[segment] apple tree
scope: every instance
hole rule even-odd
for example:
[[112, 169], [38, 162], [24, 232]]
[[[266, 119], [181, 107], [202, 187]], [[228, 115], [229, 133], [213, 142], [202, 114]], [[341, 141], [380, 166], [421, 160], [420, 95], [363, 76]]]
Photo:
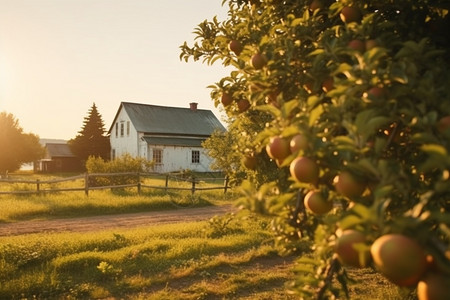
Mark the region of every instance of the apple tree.
[[[450, 259], [450, 68], [449, 1], [439, 0], [337, 0], [223, 0], [229, 8], [227, 19], [204, 21], [195, 29], [196, 41], [191, 47], [186, 43], [181, 46], [181, 59], [212, 63], [219, 62], [233, 69], [230, 74], [212, 86], [211, 96], [217, 106], [222, 105], [232, 121], [251, 124], [242, 136], [236, 131], [237, 151], [243, 159], [249, 153], [273, 162], [280, 174], [289, 174], [282, 179], [263, 182], [249, 179], [240, 186], [244, 195], [239, 201], [244, 207], [273, 216], [272, 226], [280, 246], [287, 251], [305, 253], [299, 259], [303, 266], [291, 288], [303, 297], [320, 299], [348, 295], [348, 268], [371, 267], [408, 293], [417, 290], [418, 299], [439, 299], [432, 295], [450, 295]], [[263, 164], [255, 164], [255, 172], [263, 173], [267, 171]]]

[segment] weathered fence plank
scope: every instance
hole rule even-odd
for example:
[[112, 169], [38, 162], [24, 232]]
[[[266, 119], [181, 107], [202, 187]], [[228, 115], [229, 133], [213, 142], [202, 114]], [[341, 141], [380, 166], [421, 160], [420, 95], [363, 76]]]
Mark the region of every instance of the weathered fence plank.
[[[223, 190], [225, 194], [229, 188], [228, 183], [228, 177], [222, 178], [216, 178], [212, 179], [208, 178], [197, 178], [193, 177], [189, 178], [178, 178], [168, 174], [149, 173], [129, 172], [125, 172], [123, 173], [84, 173], [86, 174], [61, 179], [49, 180], [42, 180], [38, 179], [34, 180], [24, 180], [20, 179], [16, 180], [12, 179], [0, 179], [0, 183], [12, 184], [17, 183], [35, 185], [37, 189], [33, 190], [0, 191], [0, 195], [11, 194], [32, 194], [75, 191], [84, 191], [86, 196], [89, 196], [89, 191], [94, 190], [112, 189], [121, 188], [131, 188], [136, 187], [139, 195], [143, 188], [153, 189], [176, 190], [190, 190], [193, 195], [196, 191], [215, 190]], [[136, 176], [136, 183], [126, 184], [119, 184], [99, 186], [91, 186], [89, 183], [91, 178], [100, 177], [112, 177], [115, 176]], [[82, 186], [74, 188], [55, 188], [47, 189], [43, 188], [43, 185], [48, 184], [54, 184], [78, 180], [82, 178], [84, 182]], [[143, 177], [160, 176], [165, 176], [165, 183], [163, 186], [147, 185], [142, 182]], [[224, 180], [224, 186], [200, 187], [197, 185], [208, 180], [212, 180], [216, 181], [220, 180]], [[191, 183], [191, 187], [183, 187], [169, 186], [169, 177], [175, 178], [178, 181], [182, 181]]]

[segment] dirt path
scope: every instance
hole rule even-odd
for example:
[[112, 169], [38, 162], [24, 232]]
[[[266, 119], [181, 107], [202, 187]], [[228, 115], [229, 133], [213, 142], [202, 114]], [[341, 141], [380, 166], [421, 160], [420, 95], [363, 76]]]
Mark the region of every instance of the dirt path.
[[197, 208], [181, 208], [176, 210], [138, 213], [114, 215], [98, 216], [78, 218], [49, 220], [39, 221], [28, 221], [0, 224], [0, 236], [7, 236], [33, 233], [70, 231], [73, 232], [81, 232], [103, 230], [115, 228], [125, 229], [126, 228], [131, 228], [153, 224], [160, 224], [184, 222], [206, 220], [216, 215], [221, 215], [233, 211], [232, 205], [223, 205], [221, 206], [212, 206]]

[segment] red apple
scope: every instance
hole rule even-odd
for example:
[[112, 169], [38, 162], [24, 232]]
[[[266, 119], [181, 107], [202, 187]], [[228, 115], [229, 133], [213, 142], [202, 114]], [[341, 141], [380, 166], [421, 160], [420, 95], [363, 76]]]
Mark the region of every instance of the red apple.
[[386, 94], [384, 88], [380, 87], [371, 87], [363, 96], [371, 101], [379, 101], [383, 100], [386, 96]]
[[309, 8], [311, 12], [313, 12], [318, 9], [323, 9], [324, 7], [324, 3], [323, 5], [322, 1], [318, 0], [313, 0], [310, 4]]
[[418, 300], [447, 300], [450, 294], [450, 279], [447, 275], [447, 277], [443, 274], [432, 272], [428, 272], [419, 282], [417, 286], [417, 292]]
[[[356, 267], [363, 267], [367, 264], [370, 259], [370, 255], [369, 251], [365, 252], [360, 253], [354, 246], [355, 244], [362, 243], [366, 243], [366, 238], [364, 234], [356, 230], [348, 229], [343, 231], [341, 235], [337, 238], [335, 246], [335, 252], [337, 255], [340, 262], [345, 265]], [[360, 256], [362, 259], [361, 261]]]
[[344, 171], [335, 177], [334, 182], [335, 188], [337, 192], [349, 198], [358, 197], [362, 195], [366, 188], [366, 184], [362, 181], [357, 179], [354, 175], [346, 171]]
[[320, 171], [318, 166], [312, 159], [305, 157], [298, 157], [292, 161], [290, 165], [290, 173], [295, 180], [302, 183], [307, 183], [316, 184], [319, 178]]
[[322, 83], [322, 88], [324, 92], [328, 92], [334, 89], [334, 79], [331, 77], [327, 77]]
[[262, 69], [267, 63], [267, 59], [265, 55], [261, 53], [257, 53], [252, 56], [251, 61], [252, 66], [257, 70]]
[[299, 151], [300, 150], [307, 150], [309, 146], [309, 141], [307, 137], [303, 134], [298, 134], [291, 138], [290, 143], [290, 149], [292, 153], [295, 153]]
[[257, 160], [255, 156], [253, 155], [245, 155], [242, 161], [243, 165], [248, 169], [253, 170], [256, 168], [257, 164]]
[[438, 131], [442, 133], [446, 131], [450, 128], [450, 116], [444, 116], [438, 121], [437, 125]]
[[244, 112], [250, 108], [250, 106], [251, 106], [249, 101], [245, 99], [242, 99], [237, 102], [238, 110], [238, 111], [242, 113], [243, 112]]
[[270, 138], [269, 142], [266, 146], [266, 151], [271, 158], [277, 160], [282, 161], [288, 156], [291, 154], [290, 150], [289, 141], [286, 139], [280, 136], [275, 136]]
[[341, 20], [345, 23], [358, 22], [360, 22], [362, 18], [362, 17], [361, 13], [359, 9], [355, 7], [345, 7], [341, 10], [340, 15]]
[[242, 52], [243, 48], [242, 44], [239, 41], [235, 40], [231, 40], [228, 46], [230, 48], [228, 49], [232, 51], [237, 55], [238, 55]]
[[387, 278], [398, 286], [412, 286], [417, 284], [424, 273], [427, 265], [426, 256], [421, 246], [413, 239], [400, 234], [388, 234], [380, 237], [372, 244], [370, 251], [375, 265], [380, 272]]
[[225, 92], [222, 94], [221, 101], [222, 103], [225, 107], [229, 105], [233, 102], [233, 99], [231, 95]]
[[348, 44], [348, 47], [361, 53], [365, 52], [366, 48], [366, 45], [364, 41], [357, 39], [353, 39], [355, 40], [351, 40]]
[[312, 190], [307, 193], [304, 198], [304, 203], [305, 207], [315, 214], [320, 215], [328, 213], [333, 207], [333, 205], [332, 201], [328, 201], [319, 190]]
[[365, 44], [365, 48], [367, 52], [368, 51], [374, 48], [379, 46], [378, 42], [376, 41], [378, 40], [372, 39], [368, 39], [370, 40], [366, 40]]

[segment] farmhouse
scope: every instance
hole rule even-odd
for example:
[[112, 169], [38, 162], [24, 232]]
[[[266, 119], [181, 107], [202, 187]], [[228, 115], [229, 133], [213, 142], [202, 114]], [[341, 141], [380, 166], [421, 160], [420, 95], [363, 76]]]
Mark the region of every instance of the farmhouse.
[[205, 152], [201, 144], [216, 130], [225, 131], [224, 127], [211, 111], [197, 108], [197, 103], [191, 103], [187, 108], [161, 106], [145, 104], [122, 102], [117, 112], [109, 130], [111, 146], [111, 158], [113, 159], [127, 153], [134, 157], [142, 157], [154, 162], [154, 171], [164, 173], [185, 170], [190, 170], [198, 172], [209, 172], [212, 159]]
[[45, 157], [35, 162], [33, 167], [35, 172], [43, 172], [47, 173], [56, 172], [77, 172], [83, 170], [81, 162], [71, 151], [69, 146], [65, 140], [41, 139], [40, 142], [45, 148]]

